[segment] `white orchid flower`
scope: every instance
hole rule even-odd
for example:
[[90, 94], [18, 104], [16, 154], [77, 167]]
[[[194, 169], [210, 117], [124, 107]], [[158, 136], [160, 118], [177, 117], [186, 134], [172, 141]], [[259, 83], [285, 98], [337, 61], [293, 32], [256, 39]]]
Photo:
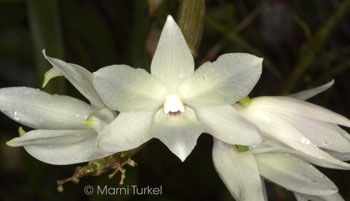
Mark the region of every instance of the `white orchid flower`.
[[343, 200], [338, 193], [338, 189], [334, 183], [308, 162], [298, 157], [311, 158], [307, 155], [290, 149], [290, 153], [284, 151], [280, 152], [275, 149], [267, 148], [258, 148], [243, 152], [239, 152], [236, 147], [216, 139], [214, 139], [213, 154], [213, 159], [214, 165], [220, 177], [233, 196], [238, 201], [268, 201], [267, 197], [263, 178], [273, 182], [287, 189], [292, 191], [296, 194], [298, 201], [314, 200], [315, 201], [339, 201]]
[[104, 129], [102, 128], [116, 118], [116, 114], [105, 106], [97, 94], [92, 84], [92, 74], [84, 68], [74, 64], [66, 63], [58, 59], [47, 57], [43, 51], [45, 57], [54, 67], [45, 74], [44, 86], [54, 77], [63, 75], [67, 79], [90, 101], [91, 105], [77, 99], [68, 96], [60, 95], [52, 95], [38, 89], [22, 87], [12, 87], [0, 89], [0, 111], [14, 120], [26, 126], [36, 129], [25, 133], [21, 130], [22, 135], [7, 142], [9, 146], [16, 147], [23, 146], [28, 153], [39, 160], [49, 164], [62, 165], [80, 163], [111, 155], [112, 153], [101, 150], [97, 148], [97, 131]]
[[229, 105], [248, 95], [260, 77], [262, 66], [262, 59], [249, 54], [226, 54], [221, 56], [214, 62], [206, 62], [194, 73], [194, 60], [184, 38], [181, 31], [172, 17], [168, 16], [159, 41], [158, 46], [151, 64], [151, 74], [142, 69], [135, 69], [126, 65], [115, 65], [103, 68], [94, 73], [94, 86], [105, 104], [112, 109], [121, 112], [118, 117], [101, 132], [98, 138], [100, 148], [110, 152], [118, 152], [132, 149], [139, 146], [152, 138], [159, 138], [175, 154], [184, 161], [196, 145], [197, 139], [202, 132], [207, 132], [219, 139], [230, 144], [252, 145], [261, 142], [260, 137], [255, 126], [240, 116], [236, 110]]
[[[245, 107], [239, 104], [233, 105], [239, 112], [243, 116], [258, 126], [263, 136], [281, 143], [289, 147], [307, 154], [315, 158], [321, 159], [341, 168], [348, 168], [348, 164], [342, 162], [333, 157], [329, 154], [321, 149], [342, 153], [349, 155], [350, 149], [350, 137], [348, 133], [337, 125], [350, 127], [350, 120], [343, 116], [324, 108], [307, 102], [303, 100], [311, 97], [329, 88], [333, 83], [333, 81], [320, 87], [295, 94], [290, 97], [271, 97], [265, 96], [252, 99], [249, 105]], [[300, 100], [292, 97], [303, 99]]]

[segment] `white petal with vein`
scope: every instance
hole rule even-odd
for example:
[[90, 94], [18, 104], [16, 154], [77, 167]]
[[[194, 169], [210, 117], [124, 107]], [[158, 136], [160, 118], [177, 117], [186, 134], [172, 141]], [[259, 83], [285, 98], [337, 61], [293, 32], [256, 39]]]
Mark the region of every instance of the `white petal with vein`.
[[291, 97], [302, 100], [306, 100], [313, 97], [314, 96], [318, 95], [318, 94], [323, 92], [328, 89], [334, 84], [334, 80], [331, 80], [331, 81], [325, 84], [318, 87], [313, 88], [311, 89], [305, 90], [289, 95], [289, 97]]
[[235, 103], [249, 94], [259, 79], [262, 71], [262, 59], [252, 55], [244, 53], [233, 53], [229, 54], [225, 54], [221, 56], [214, 62], [206, 62], [196, 70], [194, 74], [184, 81], [179, 88], [179, 92], [184, 102], [191, 106], [209, 106]]
[[104, 157], [112, 154], [98, 149], [96, 143], [96, 139], [97, 133], [91, 130], [34, 130], [29, 132], [28, 132], [21, 137], [13, 139], [13, 142], [8, 145], [13, 146], [24, 146], [25, 150], [31, 155], [37, 159], [46, 163], [57, 165], [63, 165], [80, 163], [89, 161], [94, 160], [98, 158]]
[[345, 201], [339, 193], [331, 194], [333, 195], [323, 196], [314, 196], [303, 194], [298, 193], [294, 193], [295, 197], [296, 197], [297, 201]]
[[98, 143], [100, 148], [107, 151], [112, 152], [118, 152], [130, 150], [135, 148], [141, 145], [147, 141], [151, 139], [150, 131], [153, 118], [155, 112], [151, 111], [141, 111], [137, 112], [121, 112], [115, 120], [102, 130], [98, 137]]
[[350, 135], [344, 130], [340, 128], [335, 124], [327, 122], [321, 121], [316, 120], [301, 116], [290, 116], [284, 115], [279, 117], [284, 119], [294, 126], [297, 129], [306, 137], [311, 140], [311, 142], [315, 144], [319, 147], [340, 152], [350, 152], [350, 138], [349, 140]]
[[27, 132], [23, 135], [21, 137], [17, 137], [9, 141], [8, 145], [11, 146], [15, 147], [33, 145], [67, 144], [77, 143], [80, 141], [90, 137], [96, 137], [97, 135], [98, 134], [89, 129], [86, 130], [35, 130]]
[[94, 73], [94, 85], [97, 91], [106, 105], [111, 109], [124, 112], [125, 111], [142, 110], [153, 109], [159, 107], [164, 103], [165, 97], [167, 94], [167, 87], [160, 81], [142, 69], [135, 69], [126, 65], [113, 65], [101, 69]]
[[185, 39], [180, 29], [172, 17], [169, 15], [167, 19], [160, 37], [157, 48], [152, 60], [151, 67], [151, 71], [154, 76], [161, 80], [169, 86], [173, 92], [177, 87], [180, 83], [194, 72], [194, 62], [193, 57], [188, 47]]
[[197, 119], [195, 114], [193, 110], [185, 106], [185, 110], [183, 113], [173, 114], [167, 113], [169, 114], [164, 113], [163, 109], [159, 110], [155, 115], [151, 133], [152, 136], [159, 139], [182, 161], [184, 161], [194, 148], [197, 142], [198, 137], [204, 130], [202, 125]]
[[269, 139], [275, 140], [294, 149], [302, 152], [309, 155], [333, 164], [343, 166], [343, 163], [337, 159], [331, 156], [327, 153], [318, 148], [311, 140], [306, 137], [296, 128], [289, 122], [285, 120], [279, 115], [273, 114], [275, 113], [265, 111], [258, 108], [249, 106], [250, 107], [245, 108], [235, 105], [235, 106], [243, 116], [257, 125], [262, 132], [261, 133], [263, 136]]
[[334, 161], [330, 162], [321, 158], [316, 157], [306, 154], [302, 152], [287, 148], [281, 147], [268, 147], [264, 148], [258, 148], [251, 150], [254, 154], [265, 153], [283, 153], [288, 155], [289, 154], [293, 155], [299, 158], [318, 166], [328, 168], [346, 170], [350, 170], [350, 164], [347, 163], [339, 160], [335, 162]]
[[336, 193], [338, 190], [334, 183], [325, 176], [318, 170], [310, 164], [291, 155], [280, 153], [265, 153], [263, 154], [256, 154], [254, 155], [256, 159], [258, 166], [260, 174], [267, 179], [272, 181], [286, 188], [286, 189], [301, 193], [313, 195], [330, 195]]
[[262, 97], [254, 98], [251, 103], [249, 107], [256, 107], [257, 109], [261, 109], [279, 114], [293, 116], [297, 117], [298, 116], [308, 117], [308, 118], [337, 124], [345, 126], [350, 127], [350, 120], [342, 115], [336, 113], [325, 108], [308, 102], [288, 97], [272, 97], [264, 96]]
[[252, 145], [260, 143], [262, 140], [259, 134], [258, 129], [255, 125], [247, 120], [243, 117], [230, 105], [222, 105], [220, 106], [194, 108], [196, 113], [198, 120], [202, 123], [205, 128], [205, 131], [217, 138], [225, 142], [230, 144], [245, 145]]
[[38, 89], [22, 87], [11, 87], [9, 88], [4, 88], [0, 89], [0, 111], [2, 112], [14, 120], [29, 127], [44, 129], [84, 129], [87, 127], [82, 124], [93, 110], [91, 106], [77, 99], [68, 96], [58, 95], [51, 95], [43, 91], [38, 90]]
[[82, 67], [78, 65], [70, 63], [67, 63], [61, 60], [54, 58], [46, 56], [45, 51], [43, 49], [43, 53], [46, 59], [50, 62], [52, 66], [58, 70], [59, 72], [63, 74], [66, 79], [68, 79], [71, 84], [83, 95], [88, 99], [93, 106], [98, 108], [101, 109], [105, 107], [105, 106], [100, 98], [97, 93], [93, 86], [92, 79], [92, 75], [89, 71]]
[[263, 189], [257, 165], [254, 156], [249, 151], [247, 152], [240, 153], [231, 145], [222, 142], [218, 140], [214, 139], [214, 145], [212, 154], [214, 165], [220, 177], [235, 199], [241, 201], [265, 201], [264, 196]]

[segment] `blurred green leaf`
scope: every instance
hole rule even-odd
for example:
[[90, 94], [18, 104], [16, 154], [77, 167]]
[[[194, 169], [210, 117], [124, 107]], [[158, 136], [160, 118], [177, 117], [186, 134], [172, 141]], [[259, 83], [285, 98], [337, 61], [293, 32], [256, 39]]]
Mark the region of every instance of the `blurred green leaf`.
[[[61, 29], [59, 19], [59, 14], [56, 0], [27, 0], [27, 5], [32, 41], [33, 39], [33, 51], [35, 62], [35, 69], [38, 80], [40, 86], [43, 79], [44, 73], [51, 68], [51, 65], [47, 62], [42, 54], [42, 50], [45, 48], [47, 55], [58, 58], [63, 58], [62, 46]], [[54, 80], [54, 82], [49, 84], [44, 90], [57, 93], [64, 93], [65, 89], [65, 84], [63, 78], [58, 80]]]
[[[76, 50], [80, 49], [84, 46], [87, 51], [90, 52], [90, 56], [94, 59], [94, 65], [98, 65], [100, 67], [117, 63], [119, 56], [118, 52], [116, 48], [114, 39], [110, 29], [105, 19], [101, 15], [96, 8], [86, 3], [82, 3], [77, 1], [65, 1], [61, 5], [65, 28], [69, 30], [64, 32], [67, 37], [72, 37], [72, 35], [75, 35], [72, 40], [81, 40], [78, 42], [74, 42], [74, 44], [80, 46]], [[86, 52], [81, 52], [78, 54], [86, 54]], [[91, 71], [91, 65], [90, 68]]]
[[347, 14], [349, 14], [350, 6], [350, 0], [343, 0], [334, 11], [333, 13], [327, 20], [324, 24], [322, 24], [312, 37], [305, 41], [300, 50], [298, 59], [297, 60], [287, 78], [284, 82], [281, 91], [283, 94], [287, 94], [293, 91], [293, 90], [299, 82], [299, 81], [311, 65], [314, 60], [316, 56], [321, 50], [324, 46], [328, 38], [333, 30], [343, 17]]
[[27, 31], [23, 26], [17, 25], [13, 25], [13, 26], [0, 31], [0, 53], [1, 57], [4, 57], [19, 61], [20, 62], [28, 65], [32, 63], [32, 58], [30, 54], [27, 53], [31, 51], [31, 47], [30, 38], [28, 35]]
[[[228, 32], [237, 24], [236, 13], [237, 15], [236, 10], [234, 4], [230, 2], [224, 2], [215, 7], [213, 7], [207, 11], [207, 15], [214, 19], [222, 25], [222, 26], [226, 32]], [[215, 32], [215, 30], [210, 29], [207, 31]]]
[[129, 59], [128, 63], [134, 67], [143, 68], [150, 71], [149, 59], [145, 51], [145, 40], [149, 30], [150, 24], [150, 19], [148, 16], [148, 8], [147, 1], [142, 1], [133, 4], [133, 15], [132, 19], [130, 32], [127, 45], [127, 50]]

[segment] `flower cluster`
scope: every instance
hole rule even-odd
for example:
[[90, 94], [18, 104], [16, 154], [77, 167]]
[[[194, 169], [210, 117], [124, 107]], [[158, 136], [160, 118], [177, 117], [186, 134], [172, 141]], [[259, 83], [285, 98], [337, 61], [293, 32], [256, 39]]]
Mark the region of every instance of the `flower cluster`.
[[195, 71], [193, 57], [179, 28], [170, 15], [163, 29], [151, 66], [151, 74], [142, 69], [136, 69], [126, 65], [113, 65], [102, 68], [95, 73], [91, 73], [82, 67], [53, 58], [44, 55], [53, 68], [45, 74], [44, 87], [53, 77], [64, 76], [91, 104], [71, 97], [60, 95], [52, 95], [36, 89], [23, 87], [0, 88], [0, 111], [19, 123], [34, 129], [26, 133], [21, 127], [19, 136], [7, 142], [8, 146], [19, 147], [23, 146], [30, 155], [46, 163], [58, 165], [72, 164], [90, 161], [124, 151], [136, 148], [153, 138], [159, 139], [183, 162], [196, 146], [198, 136], [204, 132], [214, 137], [213, 160], [216, 170], [234, 197], [240, 201], [259, 201], [267, 200], [264, 184], [265, 178], [294, 192], [298, 201], [315, 200], [342, 200], [337, 188], [332, 182], [312, 165], [345, 170], [350, 169], [350, 165], [342, 161], [350, 158], [350, 135], [338, 125], [350, 127], [349, 119], [326, 109], [307, 102], [305, 100], [329, 88], [333, 82], [311, 90], [299, 92], [288, 97], [258, 97], [250, 100], [247, 96], [260, 78], [262, 67], [262, 59], [252, 55], [243, 53], [225, 54], [213, 62], [206, 62]]

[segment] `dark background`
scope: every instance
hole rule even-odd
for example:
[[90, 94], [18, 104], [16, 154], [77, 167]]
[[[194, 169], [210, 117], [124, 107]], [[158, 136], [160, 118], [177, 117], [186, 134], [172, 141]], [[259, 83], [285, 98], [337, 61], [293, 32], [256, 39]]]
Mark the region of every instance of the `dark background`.
[[[350, 116], [350, 67], [350, 15], [345, 15], [336, 20], [326, 37], [317, 38], [317, 33], [326, 23], [343, 1], [337, 0], [272, 0], [268, 1], [220, 0], [207, 0], [203, 39], [196, 59], [197, 67], [205, 60], [215, 60], [219, 54], [231, 52], [248, 52], [264, 58], [264, 68], [262, 77], [250, 96], [271, 95], [294, 92], [316, 86], [334, 78], [336, 82], [332, 89], [310, 100], [316, 103], [348, 117]], [[175, 0], [154, 1], [138, 0], [27, 0], [0, 0], [0, 87], [19, 86], [40, 87], [44, 73], [50, 67], [40, 54], [43, 48], [47, 49], [48, 55], [81, 65], [92, 71], [111, 64], [125, 64], [149, 70], [150, 62], [162, 27], [168, 14], [177, 16], [179, 1]], [[77, 165], [61, 166], [48, 165], [34, 159], [21, 148], [6, 147], [5, 142], [16, 136], [19, 125], [0, 113], [0, 200], [8, 201], [17, 200], [92, 200], [142, 200], [189, 201], [199, 200], [206, 201], [228, 201], [233, 199], [219, 178], [213, 166], [211, 156], [212, 141], [210, 136], [205, 134], [200, 137], [196, 148], [183, 164], [160, 141], [154, 140], [133, 158], [139, 165], [135, 168], [127, 168], [126, 185], [138, 184], [140, 186], [163, 186], [163, 196], [85, 196], [82, 189], [86, 184], [118, 186], [119, 176], [109, 180], [106, 174], [96, 177], [87, 177], [82, 179], [79, 185], [68, 183], [63, 193], [56, 192], [56, 180], [71, 176]], [[320, 169], [336, 183], [345, 200], [350, 200], [350, 172], [325, 169]], [[58, 78], [49, 84], [47, 91], [67, 94], [84, 99], [73, 87], [62, 78]], [[268, 184], [270, 201], [285, 201], [294, 200], [293, 194], [278, 186]], [[304, 59], [309, 60], [305, 71], [294, 79], [290, 78], [292, 70], [300, 67], [299, 63]], [[304, 49], [311, 50], [312, 54], [303, 54]], [[285, 85], [292, 86], [287, 91]], [[158, 8], [155, 2], [160, 2]], [[310, 46], [309, 41], [314, 41]]]

